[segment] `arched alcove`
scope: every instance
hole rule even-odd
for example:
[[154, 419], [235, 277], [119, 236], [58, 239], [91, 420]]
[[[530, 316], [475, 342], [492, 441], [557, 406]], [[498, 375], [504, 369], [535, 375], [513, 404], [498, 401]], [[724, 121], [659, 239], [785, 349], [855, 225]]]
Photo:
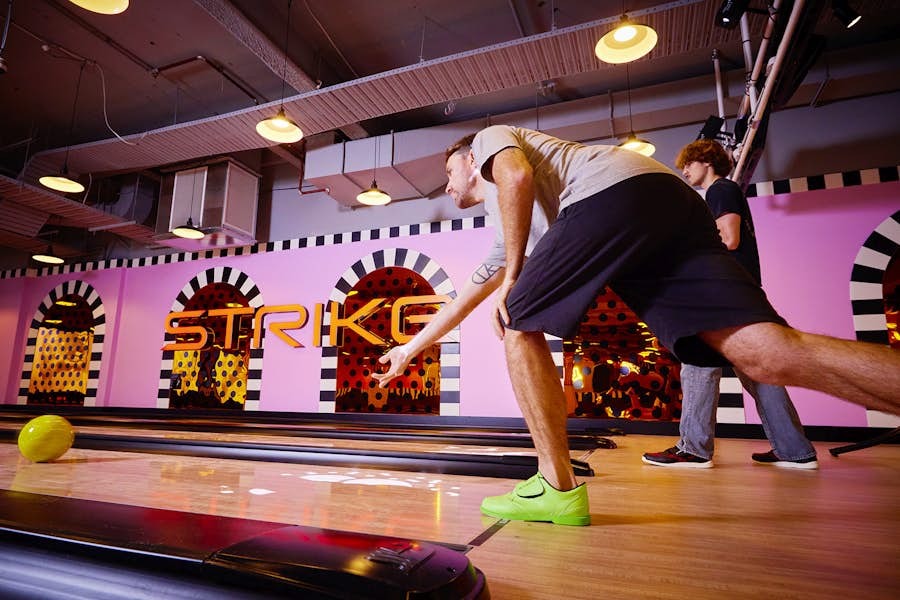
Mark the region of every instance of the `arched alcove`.
[[29, 382], [27, 387], [20, 388], [17, 400], [19, 404], [38, 404], [96, 406], [97, 389], [105, 339], [105, 313], [101, 299], [93, 287], [79, 279], [59, 284], [42, 301], [35, 313], [30, 325], [23, 366], [22, 380]]

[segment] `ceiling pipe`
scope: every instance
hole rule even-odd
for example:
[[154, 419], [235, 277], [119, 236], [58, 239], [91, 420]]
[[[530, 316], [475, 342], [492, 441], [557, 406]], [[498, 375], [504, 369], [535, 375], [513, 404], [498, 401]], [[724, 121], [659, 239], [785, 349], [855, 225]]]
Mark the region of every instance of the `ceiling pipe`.
[[[756, 106], [757, 94], [756, 85], [762, 72], [763, 66], [766, 62], [766, 54], [768, 49], [768, 45], [774, 30], [775, 23], [782, 0], [774, 0], [769, 15], [754, 65], [748, 79], [748, 91], [750, 91], [750, 96], [745, 96], [738, 111], [738, 118], [741, 118], [750, 112], [755, 110]], [[743, 25], [744, 21], [742, 17], [742, 38], [743, 36]], [[745, 61], [746, 59], [746, 49], [745, 51]]]
[[[214, 70], [245, 94], [253, 101], [255, 105], [259, 105], [262, 94], [253, 88], [248, 84], [238, 79], [236, 75], [232, 75], [224, 67], [213, 60], [201, 55], [197, 55], [192, 57], [174, 62], [160, 67], [153, 68], [150, 72], [151, 76], [155, 78], [161, 75], [165, 77], [165, 72], [196, 62], [200, 62]], [[268, 101], [265, 97], [262, 101]]]
[[774, 63], [766, 79], [759, 101], [751, 117], [744, 139], [741, 144], [740, 156], [731, 178], [734, 181], [740, 181], [754, 139], [758, 130], [759, 123], [764, 116], [767, 109], [769, 100], [774, 89], [792, 38], [804, 6], [804, 0], [795, 0], [792, 11], [776, 53]]

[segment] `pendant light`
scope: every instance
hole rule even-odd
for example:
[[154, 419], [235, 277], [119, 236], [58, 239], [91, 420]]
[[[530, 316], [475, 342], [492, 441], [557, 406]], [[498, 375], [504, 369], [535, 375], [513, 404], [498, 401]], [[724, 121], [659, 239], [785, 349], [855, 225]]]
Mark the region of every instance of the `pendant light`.
[[47, 188], [65, 193], [79, 193], [84, 191], [84, 186], [80, 183], [70, 178], [68, 170], [68, 159], [70, 146], [74, 124], [78, 96], [83, 73], [87, 61], [82, 61], [77, 81], [67, 141], [65, 156], [63, 165], [59, 173], [43, 176], [39, 178], [39, 183]]
[[125, 11], [129, 5], [129, 0], [70, 0], [70, 2], [86, 10], [97, 13], [110, 15], [119, 14]]
[[61, 264], [65, 261], [53, 253], [52, 245], [48, 244], [46, 251], [43, 253], [35, 253], [30, 257], [34, 260], [46, 264], [52, 264], [54, 265]]
[[637, 152], [645, 156], [652, 156], [655, 152], [656, 149], [654, 145], [648, 141], [638, 137], [632, 132], [625, 141], [620, 144], [620, 147], [629, 150]]
[[381, 206], [390, 203], [392, 199], [390, 195], [378, 188], [375, 176], [378, 158], [379, 138], [375, 137], [375, 153], [373, 167], [373, 177], [371, 186], [356, 196], [357, 201], [364, 205], [373, 206]]
[[194, 226], [191, 217], [189, 217], [185, 225], [174, 228], [171, 233], [178, 237], [186, 239], [202, 239], [206, 235]]
[[281, 104], [280, 108], [275, 116], [259, 121], [256, 126], [257, 133], [266, 139], [280, 143], [293, 143], [302, 139], [303, 133], [299, 126], [292, 120], [286, 116], [283, 103], [285, 91], [286, 65], [290, 27], [292, 0], [288, 0], [288, 9], [285, 37], [282, 75]]
[[656, 149], [654, 145], [648, 141], [637, 137], [634, 131], [632, 117], [632, 113], [630, 95], [630, 82], [628, 64], [625, 65], [626, 75], [626, 89], [629, 120], [629, 135], [623, 142], [619, 144], [619, 147], [636, 152], [648, 157], [654, 154]]
[[595, 47], [595, 55], [601, 60], [608, 63], [617, 64], [631, 62], [648, 54], [655, 46], [658, 40], [658, 34], [649, 26], [636, 24], [628, 19], [623, 0], [623, 14], [617, 27], [605, 34], [597, 43]]
[[191, 182], [192, 188], [190, 209], [188, 218], [186, 223], [171, 230], [172, 234], [178, 237], [186, 239], [198, 240], [205, 237], [205, 233], [195, 227], [192, 220], [192, 216], [197, 178], [197, 174], [201, 169], [197, 169], [192, 176]]

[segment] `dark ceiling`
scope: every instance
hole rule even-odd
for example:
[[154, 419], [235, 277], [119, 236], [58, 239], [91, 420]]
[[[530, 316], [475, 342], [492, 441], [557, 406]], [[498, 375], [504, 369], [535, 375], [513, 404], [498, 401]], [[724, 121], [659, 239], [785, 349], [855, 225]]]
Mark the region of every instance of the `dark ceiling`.
[[[559, 63], [579, 62], [548, 79], [535, 69], [535, 76], [501, 81], [483, 93], [447, 90], [447, 81], [437, 81], [441, 93], [394, 106], [390, 89], [379, 106], [357, 119], [352, 111], [304, 127], [312, 142], [324, 143], [342, 137], [352, 139], [431, 126], [624, 90], [627, 77], [632, 88], [675, 82], [712, 72], [711, 49], [720, 50], [725, 70], [743, 69], [739, 31], [716, 28], [711, 21], [721, 0], [658, 1], [510, 0], [291, 0], [266, 0], [134, 0], [123, 14], [112, 16], [90, 13], [65, 0], [0, 0], [0, 20], [12, 13], [2, 54], [7, 70], [0, 78], [0, 173], [11, 180], [22, 179], [31, 158], [48, 150], [58, 166], [65, 147], [185, 125], [179, 141], [165, 140], [172, 150], [197, 144], [200, 138], [217, 137], [216, 126], [244, 110], [253, 119], [253, 107], [306, 93], [312, 101], [318, 87], [323, 96], [345, 89], [351, 90], [394, 70], [416, 73], [421, 65], [451, 65], [460, 53], [485, 54], [480, 66], [499, 59], [485, 49], [510, 45], [513, 56], [532, 39], [557, 40], [556, 32], [573, 31], [559, 39], [586, 56], [569, 57], [563, 45]], [[864, 18], [858, 26], [846, 31], [826, 7], [813, 27], [827, 38], [827, 52], [897, 40], [900, 17], [895, 0], [850, 0]], [[650, 55], [626, 69], [601, 63], [589, 52], [595, 38], [610, 28], [624, 8], [639, 21], [653, 21], [660, 30], [660, 44]], [[101, 168], [86, 160], [84, 170], [98, 174], [159, 167], [167, 162], [157, 156], [125, 159], [133, 147], [109, 146]], [[751, 30], [758, 40], [767, 17], [751, 13]], [[229, 150], [267, 147], [251, 135]], [[0, 236], [0, 246], [26, 247]], [[506, 64], [497, 64], [495, 78], [503, 79]], [[396, 90], [398, 97], [416, 95], [416, 90]], [[764, 8], [764, 0], [752, 0], [750, 8]], [[472, 81], [491, 75], [472, 72]], [[198, 121], [204, 124], [204, 130], [188, 128]], [[287, 61], [282, 52], [287, 38]]]

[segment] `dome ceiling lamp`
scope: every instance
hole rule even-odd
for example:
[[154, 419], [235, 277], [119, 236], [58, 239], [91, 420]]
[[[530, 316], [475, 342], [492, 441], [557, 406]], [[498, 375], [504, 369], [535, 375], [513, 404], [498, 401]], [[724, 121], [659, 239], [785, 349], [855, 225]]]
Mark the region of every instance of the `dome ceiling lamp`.
[[624, 64], [638, 59], [649, 53], [657, 44], [658, 36], [655, 30], [648, 26], [635, 23], [630, 20], [625, 12], [623, 1], [623, 14], [617, 27], [603, 35], [595, 47], [595, 55], [602, 61], [612, 64]]
[[129, 0], [70, 0], [70, 2], [86, 10], [100, 14], [113, 15], [123, 13], [129, 6]]
[[375, 175], [378, 161], [379, 138], [377, 136], [374, 141], [375, 152], [373, 166], [372, 185], [368, 188], [356, 196], [357, 201], [364, 205], [371, 206], [382, 206], [390, 203], [392, 200], [391, 196], [378, 188]]
[[31, 259], [41, 263], [55, 265], [61, 264], [65, 261], [63, 259], [55, 255], [51, 244], [48, 244], [46, 251], [42, 253], [37, 252], [31, 256]]
[[44, 186], [55, 191], [66, 193], [79, 193], [84, 191], [84, 186], [77, 181], [69, 177], [68, 164], [68, 159], [75, 119], [77, 102], [83, 73], [87, 61], [82, 61], [77, 81], [67, 141], [65, 156], [62, 168], [58, 173], [43, 176], [39, 178], [39, 183]]
[[[171, 234], [184, 239], [199, 240], [205, 237], [205, 233], [193, 225], [192, 217], [197, 180], [198, 180], [196, 171], [192, 176], [191, 183], [192, 188], [191, 193], [191, 200], [189, 214], [186, 223], [171, 230]], [[205, 186], [206, 180], [205, 175], [201, 180], [201, 185]]]
[[276, 115], [259, 121], [256, 126], [257, 133], [268, 140], [279, 143], [292, 143], [297, 142], [303, 138], [303, 133], [299, 126], [285, 114], [284, 105], [286, 66], [290, 28], [292, 0], [288, 0], [283, 59], [281, 98], [281, 105]]

